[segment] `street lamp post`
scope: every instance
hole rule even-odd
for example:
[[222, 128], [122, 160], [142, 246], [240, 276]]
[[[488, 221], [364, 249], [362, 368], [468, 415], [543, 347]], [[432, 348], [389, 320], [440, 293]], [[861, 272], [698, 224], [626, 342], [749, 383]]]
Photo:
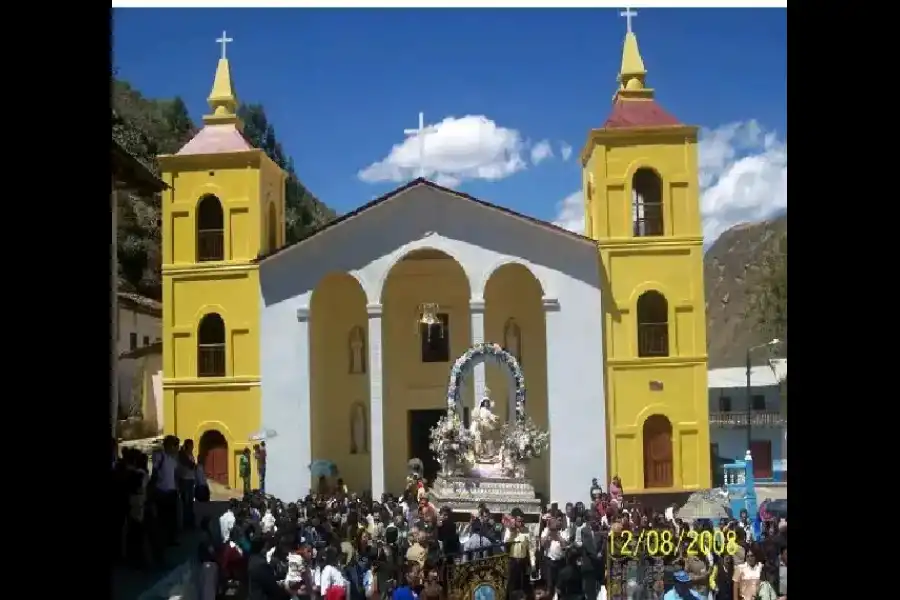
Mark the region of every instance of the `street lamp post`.
[[753, 351], [763, 348], [773, 348], [781, 342], [777, 337], [768, 342], [754, 346], [748, 348], [746, 354], [746, 391], [747, 413], [747, 450], [750, 451], [752, 438], [752, 404], [751, 400], [752, 386], [751, 378], [752, 370], [751, 359]]

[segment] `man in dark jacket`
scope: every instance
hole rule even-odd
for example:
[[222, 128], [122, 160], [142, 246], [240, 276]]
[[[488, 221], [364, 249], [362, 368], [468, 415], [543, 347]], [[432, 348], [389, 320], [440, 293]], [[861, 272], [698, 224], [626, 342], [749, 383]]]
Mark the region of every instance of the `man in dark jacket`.
[[266, 560], [264, 552], [264, 542], [262, 536], [251, 530], [248, 536], [250, 540], [250, 555], [247, 572], [249, 589], [248, 600], [290, 600], [291, 592], [285, 583], [277, 581], [273, 570]]

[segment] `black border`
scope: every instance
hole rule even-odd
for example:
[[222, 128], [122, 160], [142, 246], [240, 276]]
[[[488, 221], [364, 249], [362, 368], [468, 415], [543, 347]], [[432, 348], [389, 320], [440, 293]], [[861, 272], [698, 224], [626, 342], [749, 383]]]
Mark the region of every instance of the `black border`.
[[[111, 257], [110, 166], [108, 135], [111, 61], [111, 9], [104, 6], [59, 5], [49, 19], [46, 6], [31, 3], [18, 8], [27, 13], [17, 17], [18, 26], [30, 32], [29, 37], [3, 40], [7, 100], [4, 139], [7, 149], [5, 216], [5, 290], [7, 305], [7, 354], [13, 358], [7, 365], [7, 493], [21, 502], [7, 521], [11, 550], [26, 556], [40, 556], [70, 546], [66, 555], [67, 587], [87, 588], [90, 595], [102, 596], [110, 587], [108, 506], [111, 458], [109, 416], [111, 356], [110, 261]], [[23, 577], [32, 597], [46, 595], [54, 584], [24, 572], [12, 576]], [[77, 36], [70, 28], [77, 21]]]

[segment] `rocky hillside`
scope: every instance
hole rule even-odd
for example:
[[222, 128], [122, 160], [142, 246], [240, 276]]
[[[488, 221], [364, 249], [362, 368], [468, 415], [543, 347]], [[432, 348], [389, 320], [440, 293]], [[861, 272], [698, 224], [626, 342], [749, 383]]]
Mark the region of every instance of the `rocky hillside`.
[[[707, 251], [704, 262], [707, 309], [709, 367], [714, 368], [741, 366], [745, 364], [746, 351], [748, 347], [776, 338], [787, 339], [786, 296], [787, 214], [761, 223], [739, 225], [723, 233]], [[754, 363], [761, 364], [765, 358], [765, 352], [754, 354]]]
[[[112, 135], [124, 148], [157, 173], [156, 155], [175, 152], [198, 131], [181, 99], [158, 99], [146, 98], [126, 81], [114, 77], [112, 84]], [[119, 270], [119, 286], [123, 291], [134, 292], [159, 300], [161, 296], [160, 271], [160, 207], [158, 198], [146, 198], [123, 193], [119, 195], [119, 230], [118, 234]], [[262, 150], [289, 174], [286, 192], [287, 243], [301, 239], [314, 229], [335, 217], [334, 211], [317, 199], [297, 178], [291, 158], [287, 156], [278, 140], [273, 125], [268, 122], [262, 104], [249, 104], [240, 106], [239, 113], [245, 124], [245, 137]]]

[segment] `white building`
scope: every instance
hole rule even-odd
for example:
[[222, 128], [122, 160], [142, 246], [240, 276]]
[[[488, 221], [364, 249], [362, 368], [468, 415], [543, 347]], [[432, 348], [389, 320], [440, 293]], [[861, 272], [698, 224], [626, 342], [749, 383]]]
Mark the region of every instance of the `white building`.
[[714, 471], [713, 482], [717, 483], [722, 473], [716, 472], [716, 465], [735, 460], [742, 460], [748, 448], [748, 412], [750, 428], [750, 448], [754, 461], [754, 471], [757, 478], [771, 478], [776, 461], [786, 461], [787, 445], [787, 426], [786, 403], [782, 402], [782, 382], [787, 376], [787, 359], [775, 359], [770, 366], [754, 366], [751, 370], [749, 399], [747, 392], [747, 373], [744, 367], [713, 369], [708, 372], [710, 440]]
[[[595, 241], [420, 179], [342, 218], [303, 241], [260, 260], [261, 307], [262, 424], [278, 433], [269, 441], [267, 491], [284, 498], [301, 497], [309, 491], [309, 473], [303, 467], [324, 455], [339, 462], [343, 476], [378, 495], [404, 487], [407, 456], [419, 456], [416, 444], [427, 443], [430, 421], [447, 409], [447, 363], [479, 341], [516, 345], [528, 388], [526, 412], [551, 434], [550, 454], [532, 463], [529, 473], [539, 492], [560, 498], [583, 498], [586, 475], [607, 481], [607, 437], [603, 366], [602, 299]], [[466, 409], [490, 386], [501, 417], [509, 419], [507, 376], [498, 365], [473, 362], [461, 399]], [[444, 356], [435, 363], [420, 355], [419, 306], [433, 302], [446, 327]], [[368, 365], [351, 360], [367, 344]], [[368, 427], [363, 421], [366, 411], [353, 411], [355, 402], [369, 406]], [[342, 443], [347, 426], [357, 433], [351, 445]], [[515, 341], [511, 341], [510, 324], [516, 325]]]
[[117, 375], [118, 419], [124, 418], [133, 402], [135, 386], [135, 359], [129, 356], [138, 350], [161, 342], [162, 328], [162, 306], [160, 302], [134, 293], [121, 292], [117, 293]]

